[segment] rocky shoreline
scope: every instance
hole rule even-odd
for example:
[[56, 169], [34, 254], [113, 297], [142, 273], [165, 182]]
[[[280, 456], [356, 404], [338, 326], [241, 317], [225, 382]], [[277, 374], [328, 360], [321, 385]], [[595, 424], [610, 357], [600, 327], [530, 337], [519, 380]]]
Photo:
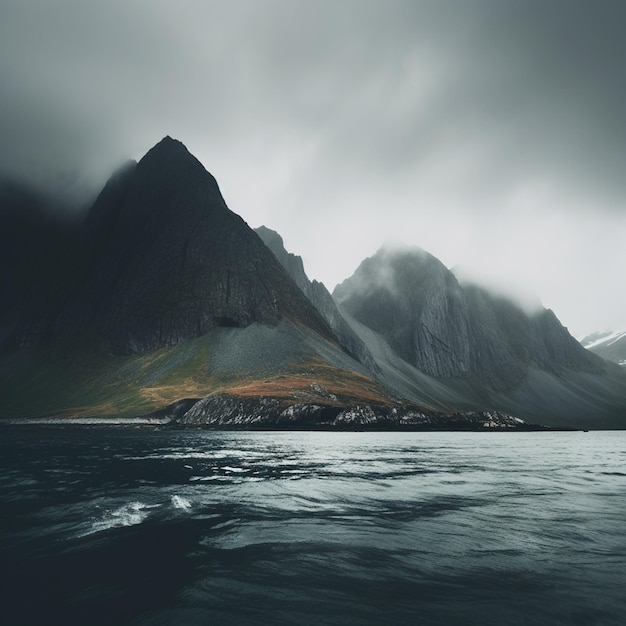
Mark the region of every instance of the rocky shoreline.
[[396, 403], [378, 405], [362, 403], [320, 402], [296, 402], [276, 397], [245, 397], [218, 392], [207, 397], [198, 399], [182, 399], [164, 408], [147, 415], [126, 418], [120, 417], [75, 416], [69, 417], [56, 416], [7, 420], [1, 423], [13, 426], [27, 425], [76, 426], [154, 426], [181, 429], [242, 430], [263, 430], [380, 431], [532, 431], [553, 429], [541, 425], [529, 423], [501, 411], [474, 411], [443, 413], [410, 405]]

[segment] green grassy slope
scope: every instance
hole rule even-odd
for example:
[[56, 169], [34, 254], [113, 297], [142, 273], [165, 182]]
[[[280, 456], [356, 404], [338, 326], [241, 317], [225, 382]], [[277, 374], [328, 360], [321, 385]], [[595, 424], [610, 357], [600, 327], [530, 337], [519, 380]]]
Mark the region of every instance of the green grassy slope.
[[275, 327], [256, 324], [243, 329], [217, 329], [201, 337], [144, 355], [107, 357], [97, 356], [70, 361], [51, 357], [40, 351], [31, 350], [4, 357], [0, 365], [0, 393], [2, 398], [1, 419], [52, 417], [134, 417], [152, 412], [183, 398], [203, 398], [217, 391], [227, 391], [233, 395], [262, 396], [313, 401], [321, 393], [335, 395], [338, 402], [367, 402], [384, 405], [390, 401], [384, 391], [368, 376], [363, 368], [326, 339], [308, 330], [284, 322]]

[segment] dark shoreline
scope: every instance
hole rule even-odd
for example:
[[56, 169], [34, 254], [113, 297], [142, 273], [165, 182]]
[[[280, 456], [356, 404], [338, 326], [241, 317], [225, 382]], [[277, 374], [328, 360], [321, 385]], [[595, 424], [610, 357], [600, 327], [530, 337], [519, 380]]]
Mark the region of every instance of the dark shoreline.
[[98, 429], [121, 428], [185, 431], [240, 432], [376, 432], [382, 433], [413, 432], [512, 432], [588, 432], [593, 429], [558, 427], [551, 427], [539, 425], [523, 425], [516, 427], [475, 427], [466, 425], [450, 426], [443, 428], [439, 428], [427, 425], [406, 425], [372, 424], [368, 425], [362, 424], [351, 427], [345, 425], [337, 426], [329, 424], [309, 425], [273, 425], [229, 424], [193, 425], [165, 423], [161, 424], [153, 423], [127, 422], [120, 421], [114, 422], [94, 422], [28, 421], [20, 422], [16, 419], [9, 422], [0, 419], [0, 428], [31, 429], [49, 428], [53, 429]]

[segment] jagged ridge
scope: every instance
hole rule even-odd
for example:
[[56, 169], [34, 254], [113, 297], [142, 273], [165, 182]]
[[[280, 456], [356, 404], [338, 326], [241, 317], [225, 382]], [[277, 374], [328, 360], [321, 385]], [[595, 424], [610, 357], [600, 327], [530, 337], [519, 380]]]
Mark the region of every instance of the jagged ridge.
[[352, 329], [340, 313], [335, 302], [327, 288], [321, 283], [315, 280], [310, 281], [304, 270], [302, 258], [286, 250], [281, 236], [276, 232], [264, 226], [255, 229], [255, 231], [289, 274], [297, 285], [315, 307], [329, 325], [337, 337], [341, 346], [351, 355], [360, 362], [366, 365], [372, 372], [376, 372], [377, 368], [375, 361], [365, 344]]

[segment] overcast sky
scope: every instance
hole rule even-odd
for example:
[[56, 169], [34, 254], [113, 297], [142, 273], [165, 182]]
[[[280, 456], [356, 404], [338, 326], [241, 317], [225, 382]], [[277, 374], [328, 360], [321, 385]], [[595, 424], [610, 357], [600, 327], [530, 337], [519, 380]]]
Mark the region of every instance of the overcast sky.
[[0, 172], [64, 190], [98, 187], [125, 158], [139, 158], [166, 133], [181, 140], [217, 178], [229, 207], [254, 227], [264, 224], [280, 232], [288, 249], [303, 256], [308, 274], [333, 288], [387, 240], [420, 246], [468, 276], [499, 289], [538, 296], [576, 336], [597, 329], [626, 328], [626, 81], [626, 2], [599, 0], [314, 0], [160, 1], [0, 0]]

